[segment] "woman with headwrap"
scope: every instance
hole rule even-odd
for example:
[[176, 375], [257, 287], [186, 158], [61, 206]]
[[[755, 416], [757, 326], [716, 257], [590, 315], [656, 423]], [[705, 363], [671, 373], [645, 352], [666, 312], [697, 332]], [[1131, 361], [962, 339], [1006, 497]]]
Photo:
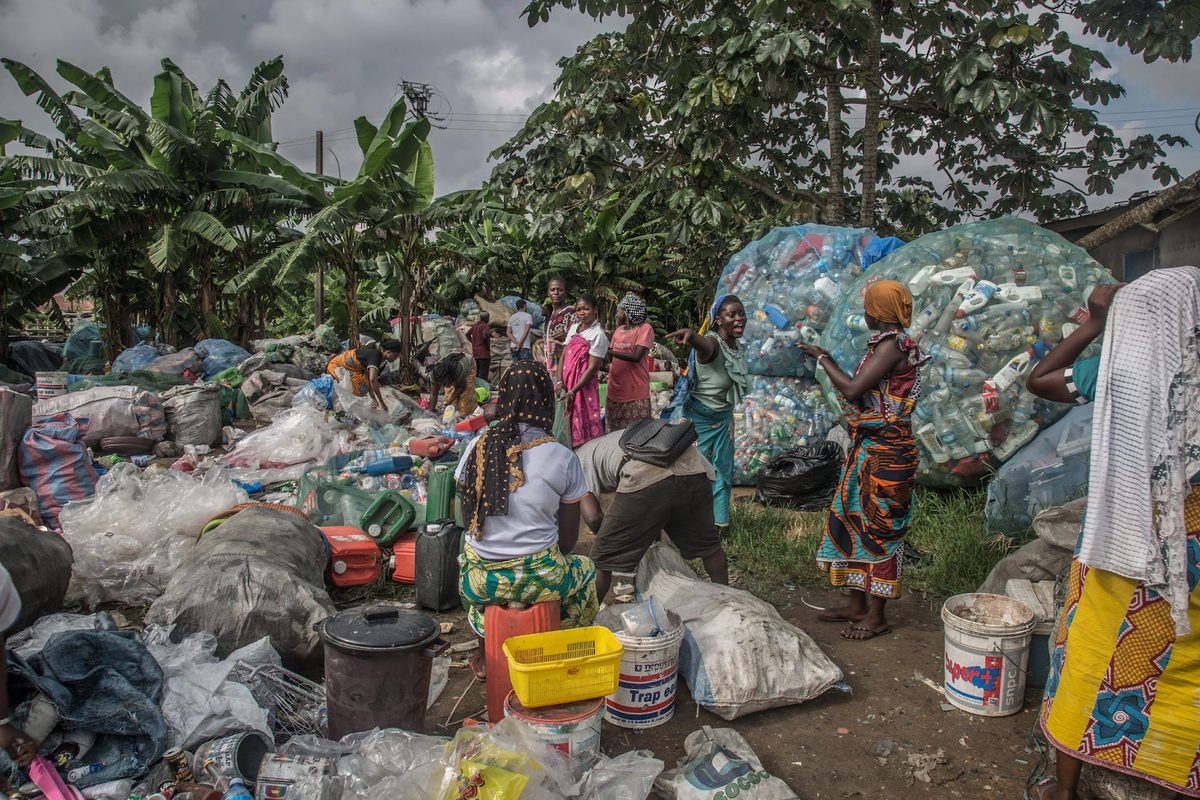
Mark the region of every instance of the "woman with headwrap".
[[443, 357], [432, 366], [429, 372], [431, 384], [430, 403], [433, 411], [437, 413], [444, 403], [439, 398], [444, 386], [445, 393], [444, 404], [453, 405], [460, 419], [464, 419], [474, 412], [478, 404], [475, 392], [476, 364], [470, 353], [454, 352]]
[[687, 328], [676, 331], [668, 335], [678, 344], [691, 346], [682, 415], [694, 422], [698, 435], [697, 447], [713, 466], [716, 476], [713, 486], [714, 516], [719, 528], [730, 523], [730, 503], [734, 462], [732, 423], [733, 409], [748, 391], [749, 382], [745, 351], [738, 343], [745, 330], [747, 318], [742, 302], [735, 295], [724, 295], [715, 300], [706, 323], [712, 329], [703, 335]]
[[853, 377], [842, 371], [832, 357], [815, 345], [800, 344], [806, 354], [816, 359], [836, 391], [852, 440], [838, 488], [834, 496], [817, 559], [818, 566], [829, 573], [832, 585], [850, 587], [850, 602], [844, 607], [823, 612], [820, 619], [852, 623], [841, 635], [848, 640], [870, 640], [890, 630], [884, 613], [887, 600], [899, 597], [904, 541], [912, 516], [911, 502], [919, 455], [909, 419], [919, 399], [921, 388], [918, 367], [930, 358], [904, 331], [912, 317], [912, 298], [906, 286], [895, 281], [885, 280], [871, 284], [864, 295], [866, 324], [877, 333], [868, 340], [866, 354], [858, 363]]
[[[1031, 370], [1025, 388], [1048, 401], [1094, 403], [1087, 509], [1067, 581], [1065, 603], [1059, 618], [1039, 723], [1057, 752], [1055, 775], [1037, 788], [1042, 800], [1072, 800], [1085, 762], [1145, 779], [1182, 795], [1200, 798], [1200, 523], [1200, 312], [1200, 269], [1189, 266], [1154, 270], [1128, 285], [1106, 284], [1093, 289], [1087, 300], [1090, 316]], [[1085, 348], [1104, 332], [1101, 356], [1076, 362]]]
[[380, 376], [385, 364], [394, 362], [399, 358], [401, 351], [400, 341], [386, 338], [378, 349], [365, 347], [346, 351], [330, 359], [326, 368], [327, 372], [337, 381], [349, 380], [353, 393], [357, 396], [371, 396], [374, 406], [386, 410], [387, 406], [381, 392]]
[[463, 550], [460, 593], [469, 606], [469, 622], [477, 634], [484, 637], [484, 606], [517, 600], [529, 604], [559, 599], [563, 629], [590, 625], [598, 612], [594, 564], [586, 557], [569, 555], [577, 542], [582, 498], [589, 492], [578, 457], [550, 435], [554, 419], [554, 397], [550, 376], [543, 365], [531, 361], [515, 362], [500, 380], [496, 423], [468, 444], [455, 474], [468, 534]]
[[561, 393], [565, 393], [566, 405], [572, 447], [576, 448], [604, 434], [601, 418], [598, 371], [609, 349], [609, 342], [598, 320], [598, 301], [591, 293], [582, 293], [576, 303], [576, 322], [567, 332], [565, 349], [559, 368], [556, 389]]
[[618, 304], [616, 314], [617, 329], [614, 331], [609, 352], [613, 359], [609, 373], [606, 402], [606, 427], [609, 432], [622, 430], [635, 422], [651, 418], [648, 353], [654, 344], [654, 330], [646, 321], [646, 306], [638, 296], [629, 291]]

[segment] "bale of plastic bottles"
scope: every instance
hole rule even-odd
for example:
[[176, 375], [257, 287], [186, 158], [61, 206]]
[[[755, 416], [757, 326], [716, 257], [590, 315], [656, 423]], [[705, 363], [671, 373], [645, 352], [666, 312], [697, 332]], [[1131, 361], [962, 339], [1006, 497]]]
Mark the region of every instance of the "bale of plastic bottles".
[[761, 239], [752, 242], [732, 257], [719, 279], [717, 295], [736, 294], [742, 301], [749, 319], [742, 343], [747, 349], [748, 370], [751, 374], [778, 377], [814, 377], [813, 365], [796, 346], [800, 341], [815, 343], [828, 322], [836, 301], [862, 273], [863, 250], [876, 236], [870, 229], [854, 229], [809, 224], [774, 229]]
[[809, 378], [753, 376], [751, 390], [734, 410], [734, 484], [755, 486], [759, 468], [776, 456], [798, 447], [812, 445], [822, 441], [836, 422], [836, 415], [829, 409], [818, 382]]
[[[844, 371], [852, 374], [872, 334], [864, 319], [863, 296], [870, 283], [884, 278], [906, 283], [914, 297], [914, 317], [907, 331], [932, 357], [921, 370], [922, 394], [911, 421], [922, 456], [917, 481], [930, 486], [974, 486], [1030, 442], [1042, 428], [1058, 420], [1071, 406], [1042, 402], [1025, 389], [1025, 380], [1035, 363], [1088, 317], [1087, 298], [1098, 285], [1114, 282], [1110, 274], [1084, 250], [1027, 220], [1008, 217], [961, 225], [921, 237], [876, 262], [839, 295], [820, 342]], [[1099, 339], [1081, 357], [1099, 354]], [[829, 393], [828, 379], [823, 371], [817, 377]]]

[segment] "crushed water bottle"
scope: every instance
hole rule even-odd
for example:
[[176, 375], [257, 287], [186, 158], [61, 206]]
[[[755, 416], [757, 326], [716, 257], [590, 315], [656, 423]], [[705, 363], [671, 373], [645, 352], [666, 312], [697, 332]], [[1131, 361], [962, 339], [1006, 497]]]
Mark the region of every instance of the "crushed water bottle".
[[752, 242], [731, 258], [719, 281], [717, 295], [735, 294], [744, 302], [748, 320], [742, 343], [746, 346], [748, 367], [750, 374], [782, 377], [813, 377], [813, 367], [797, 345], [802, 342], [815, 343], [830, 320], [833, 309], [844, 293], [862, 273], [863, 248], [876, 237], [869, 229], [852, 229], [810, 224], [774, 229], [761, 239]]
[[734, 485], [756, 485], [758, 469], [770, 459], [794, 448], [814, 444], [825, 439], [837, 418], [823, 397], [820, 386], [812, 379], [753, 376], [751, 390], [734, 410]]
[[[1095, 287], [1114, 279], [1082, 249], [1026, 220], [1007, 217], [957, 226], [919, 238], [876, 262], [847, 289], [834, 307], [820, 342], [844, 371], [851, 373], [864, 354], [869, 335], [862, 320], [864, 292], [876, 280], [889, 279], [905, 283], [914, 297], [913, 320], [907, 331], [932, 357], [920, 370], [922, 396], [911, 419], [920, 454], [919, 482], [935, 486], [976, 485], [1036, 437], [1038, 431], [1060, 418], [1070, 407], [1039, 400], [1024, 388], [1033, 366], [1088, 317], [1086, 298]], [[830, 390], [826, 374], [821, 370], [816, 374], [828, 397]], [[1085, 351], [1080, 359], [1099, 354], [1099, 340]]]

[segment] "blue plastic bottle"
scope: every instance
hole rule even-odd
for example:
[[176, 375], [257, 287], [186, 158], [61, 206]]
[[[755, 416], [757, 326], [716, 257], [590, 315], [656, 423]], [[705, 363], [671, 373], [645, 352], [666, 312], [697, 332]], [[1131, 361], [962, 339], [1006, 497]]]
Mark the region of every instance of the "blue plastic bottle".
[[369, 463], [365, 466], [359, 468], [359, 472], [374, 476], [395, 473], [407, 472], [413, 467], [413, 459], [409, 456], [395, 456], [381, 459]]

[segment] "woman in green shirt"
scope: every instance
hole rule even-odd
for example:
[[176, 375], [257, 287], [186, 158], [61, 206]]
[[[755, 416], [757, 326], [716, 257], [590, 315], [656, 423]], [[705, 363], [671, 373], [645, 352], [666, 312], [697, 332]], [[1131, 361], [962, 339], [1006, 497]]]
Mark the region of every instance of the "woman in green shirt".
[[734, 459], [732, 432], [732, 416], [734, 408], [748, 391], [749, 380], [744, 349], [737, 342], [744, 334], [747, 318], [743, 304], [735, 295], [717, 297], [710, 313], [711, 329], [704, 336], [686, 327], [669, 335], [677, 344], [690, 346], [694, 349], [689, 362], [689, 380], [693, 382], [682, 410], [683, 416], [693, 421], [698, 433], [698, 448], [714, 467], [717, 476], [713, 484], [714, 514], [718, 526], [728, 526]]

